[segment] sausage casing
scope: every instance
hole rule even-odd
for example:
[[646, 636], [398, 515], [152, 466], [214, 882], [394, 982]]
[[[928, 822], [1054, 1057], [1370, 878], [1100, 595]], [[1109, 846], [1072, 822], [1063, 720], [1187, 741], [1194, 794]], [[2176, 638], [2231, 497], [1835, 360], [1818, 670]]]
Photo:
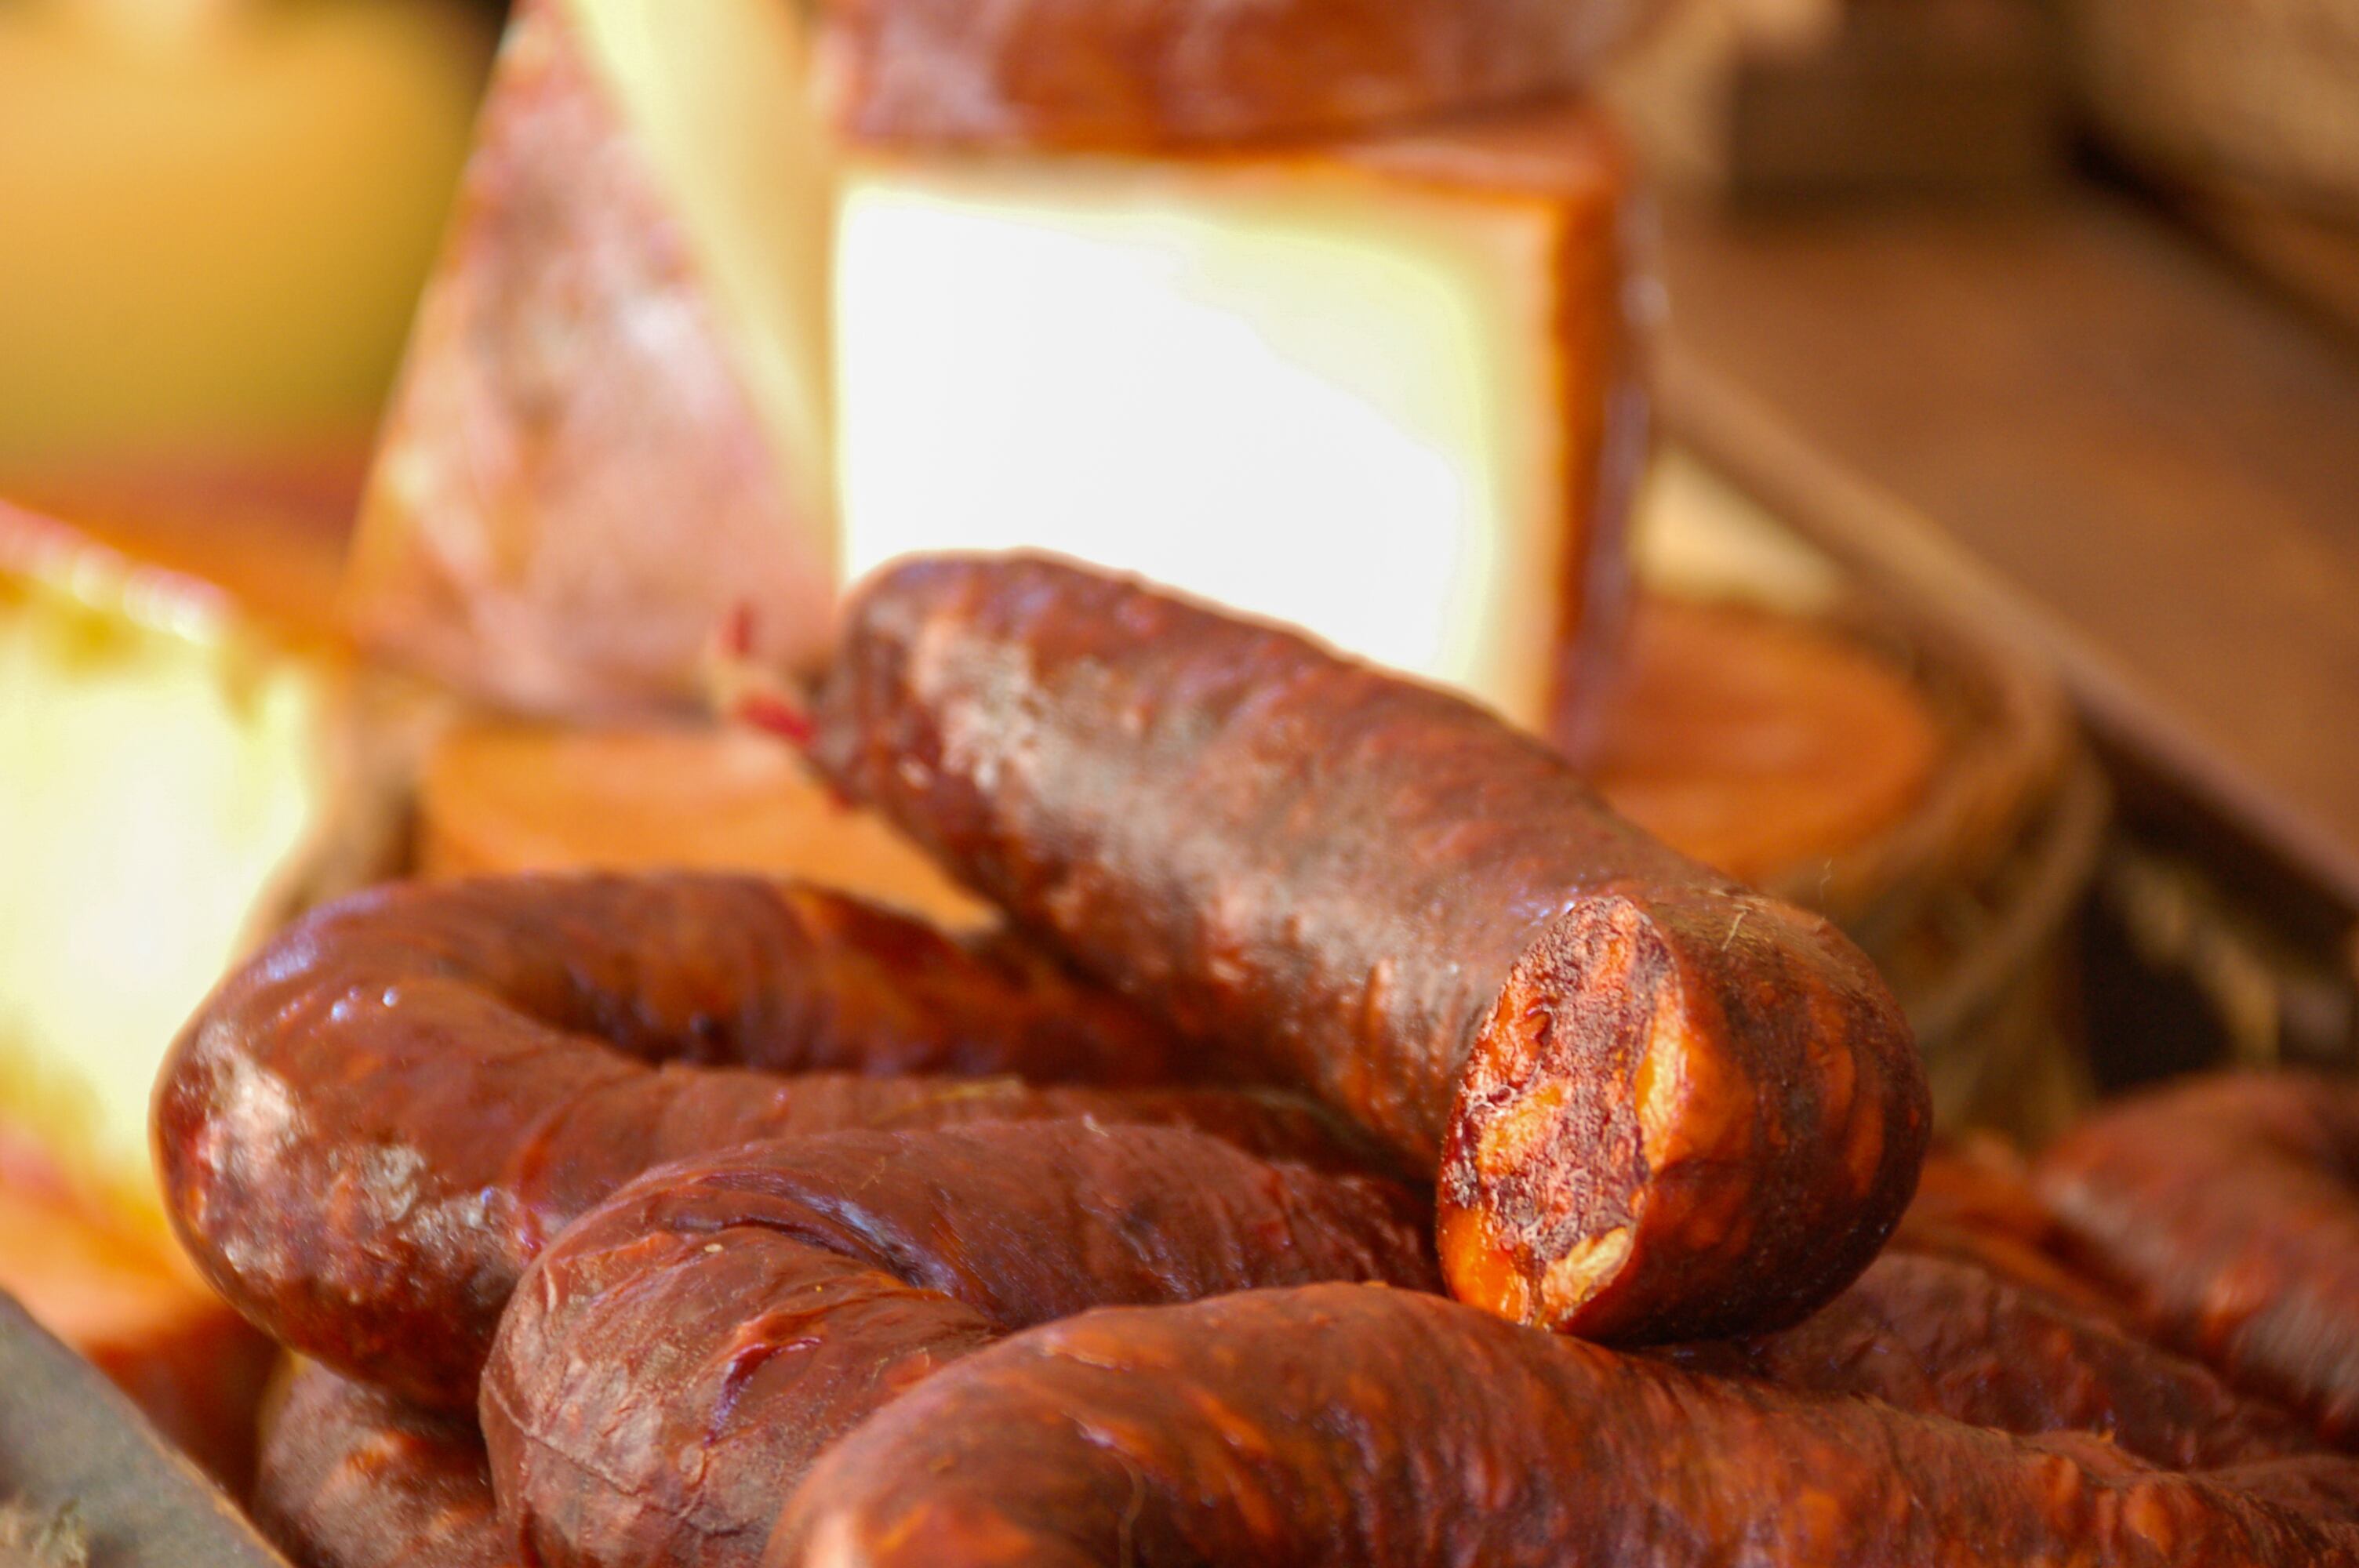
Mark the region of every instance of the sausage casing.
[[890, 568], [858, 594], [814, 709], [816, 762], [844, 793], [883, 810], [958, 876], [1240, 1076], [1299, 1087], [1358, 1119], [1408, 1161], [1439, 1173], [1441, 1255], [1453, 1292], [1509, 1316], [1597, 1336], [1690, 1338], [1790, 1323], [1840, 1290], [1873, 1256], [1908, 1200], [1928, 1137], [1927, 1089], [1906, 1022], [1865, 957], [1821, 919], [1737, 888], [1614, 818], [1558, 755], [1471, 704], [1345, 661], [1290, 633], [1231, 619], [1127, 581], [1033, 557], [950, 557]]
[[2333, 1442], [2359, 1441], [2359, 1086], [2313, 1074], [2287, 1072], [2206, 1077], [2132, 1098], [2099, 1112], [2049, 1148], [2037, 1165], [2038, 1183], [2076, 1259], [2119, 1289], [2148, 1332], [2221, 1369], [2231, 1381], [2307, 1411]]
[[467, 1417], [419, 1410], [389, 1394], [349, 1381], [314, 1362], [298, 1365], [264, 1414], [260, 1460], [250, 1511], [266, 1535], [305, 1568], [516, 1568], [516, 1556], [498, 1519], [482, 1438]]
[[925, 928], [828, 893], [739, 876], [652, 875], [385, 887], [328, 907], [279, 936], [224, 982], [177, 1041], [157, 1091], [156, 1140], [168, 1208], [189, 1249], [232, 1303], [287, 1346], [425, 1404], [466, 1409], [498, 1314], [523, 1267], [556, 1230], [650, 1165], [755, 1139], [832, 1128], [1071, 1116], [1201, 1125], [1265, 1152], [1343, 1159], [1345, 1141], [1310, 1107], [1213, 1090], [1031, 1087], [1011, 1080], [867, 1076], [925, 1070], [1134, 1079], [1134, 1046], [1159, 1068], [1158, 1038], [1126, 1010], [1045, 968], [1014, 971], [936, 938]]
[[1894, 1564], [2104, 1563], [2112, 1568], [2347, 1568], [2359, 1562], [2359, 1530], [2234, 1481], [2152, 1468], [2085, 1433], [2025, 1439], [1855, 1399], [1812, 1396], [1699, 1374], [1508, 1324], [1442, 1299], [1361, 1285], [1237, 1294], [1184, 1307], [1106, 1310], [1037, 1329], [969, 1357], [883, 1411], [828, 1454], [798, 1493], [772, 1543], [767, 1568], [1081, 1568], [1244, 1563], [1274, 1568], [1346, 1563], [1375, 1568], [1884, 1568]]
[[957, 1358], [1018, 1329], [1103, 1304], [1174, 1303], [1257, 1286], [1359, 1279], [1437, 1289], [1416, 1201], [1393, 1183], [1259, 1161], [1212, 1137], [1183, 1130], [1066, 1123], [890, 1134], [845, 1132], [761, 1143], [652, 1172], [574, 1226], [533, 1264], [506, 1313], [483, 1383], [482, 1416], [503, 1503], [536, 1563], [557, 1568], [690, 1563], [708, 1568], [754, 1563], [777, 1510], [815, 1456], [874, 1410]]

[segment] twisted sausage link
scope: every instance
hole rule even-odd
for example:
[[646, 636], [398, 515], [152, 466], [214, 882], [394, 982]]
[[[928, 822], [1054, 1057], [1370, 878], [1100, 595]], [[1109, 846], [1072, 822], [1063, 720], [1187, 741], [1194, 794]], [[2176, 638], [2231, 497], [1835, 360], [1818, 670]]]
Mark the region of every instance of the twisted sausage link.
[[315, 1362], [299, 1365], [265, 1414], [252, 1508], [258, 1527], [303, 1568], [516, 1568], [516, 1557], [498, 1519], [483, 1442], [471, 1419], [417, 1409], [390, 1395], [347, 1380]]
[[1436, 1288], [1413, 1199], [1392, 1183], [1269, 1163], [1192, 1131], [1062, 1124], [893, 1134], [846, 1132], [759, 1144], [651, 1173], [578, 1224], [534, 1263], [506, 1313], [483, 1383], [482, 1418], [503, 1503], [534, 1561], [549, 1568], [678, 1563], [720, 1568], [755, 1563], [777, 1509], [816, 1455], [866, 1415], [943, 1366], [1017, 1329], [1103, 1304], [1182, 1302], [1250, 1287], [1363, 1279]]
[[1957, 1259], [1889, 1251], [1837, 1300], [1800, 1325], [1765, 1336], [1666, 1350], [1666, 1357], [1693, 1369], [1756, 1378], [1790, 1390], [1871, 1397], [1900, 1409], [2027, 1436], [2074, 1431], [2099, 1433], [2130, 1455], [2166, 1469], [2213, 1469], [2316, 1453], [2318, 1442], [2289, 1411], [2235, 1393], [2208, 1369], [2136, 1337], [2108, 1319]]
[[2038, 1185], [2079, 1260], [2118, 1288], [2149, 1333], [2219, 1368], [2234, 1383], [2306, 1411], [2333, 1442], [2359, 1441], [2359, 1086], [2310, 1073], [2213, 1076], [2149, 1093], [2102, 1111], [2053, 1145], [2037, 1165]]
[[1102, 1311], [1035, 1330], [971, 1357], [883, 1411], [830, 1452], [798, 1492], [765, 1559], [769, 1568], [1071, 1568], [1251, 1563], [1264, 1568], [1350, 1563], [1364, 1568], [1887, 1568], [1891, 1564], [2103, 1563], [2117, 1568], [2359, 1564], [2359, 1530], [2234, 1476], [2159, 1471], [2085, 1433], [2022, 1438], [1852, 1398], [1824, 1398], [1712, 1377], [1511, 1325], [1442, 1299], [1359, 1285], [1234, 1294], [1191, 1306]]
[[641, 1171], [671, 1159], [797, 1130], [1073, 1116], [1200, 1125], [1264, 1151], [1342, 1160], [1346, 1141], [1310, 1108], [1211, 1090], [1032, 1088], [1017, 1083], [852, 1076], [929, 1070], [1133, 1080], [1163, 1065], [1159, 1035], [1044, 965], [1015, 968], [950, 944], [922, 926], [820, 891], [724, 875], [659, 875], [389, 887], [331, 906], [276, 940], [223, 984], [177, 1041], [158, 1091], [156, 1133], [168, 1205], [190, 1251], [231, 1302], [286, 1345], [425, 1404], [467, 1407], [500, 1309], [525, 1265], [558, 1229]]

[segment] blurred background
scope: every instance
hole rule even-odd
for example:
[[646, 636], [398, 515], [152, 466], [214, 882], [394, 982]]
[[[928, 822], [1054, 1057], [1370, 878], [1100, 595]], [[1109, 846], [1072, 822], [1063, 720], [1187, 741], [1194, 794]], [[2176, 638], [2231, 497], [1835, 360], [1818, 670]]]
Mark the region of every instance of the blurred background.
[[[1635, 152], [1610, 268], [1635, 322], [1650, 437], [1605, 415], [1602, 448], [1647, 448], [1627, 549], [1640, 588], [1595, 627], [1549, 728], [1625, 811], [1694, 853], [1829, 910], [1886, 966], [1924, 1037], [1945, 1119], [2040, 1138], [2098, 1091], [2206, 1063], [2359, 1058], [2359, 0], [1693, 0], [1658, 18], [1594, 82], [1595, 111]], [[374, 635], [355, 623], [351, 535], [366, 497], [408, 481], [388, 428], [411, 432], [553, 394], [522, 372], [433, 381], [428, 343], [491, 343], [553, 380], [548, 293], [597, 306], [603, 274], [464, 270], [516, 228], [451, 226], [507, 10], [489, 0], [0, 0], [0, 1099], [22, 1169], [138, 1212], [146, 1085], [169, 1031], [253, 934], [321, 897], [385, 874], [679, 860], [816, 871], [962, 919], [974, 911], [872, 826], [829, 817], [780, 751], [560, 659], [541, 680], [536, 628], [478, 613], [457, 642]], [[525, 137], [476, 151], [480, 215], [555, 143]], [[493, 564], [550, 547], [514, 519], [465, 546]], [[411, 332], [439, 254], [455, 300], [443, 336]], [[95, 1313], [85, 1344], [160, 1332], [120, 1303]], [[145, 1303], [155, 1263], [129, 1240], [99, 1248]], [[1619, 494], [1591, 522], [1620, 563]], [[384, 423], [408, 343], [412, 402]], [[397, 578], [374, 522], [362, 564]], [[575, 212], [533, 221], [604, 243]], [[636, 186], [600, 188], [627, 226]]]

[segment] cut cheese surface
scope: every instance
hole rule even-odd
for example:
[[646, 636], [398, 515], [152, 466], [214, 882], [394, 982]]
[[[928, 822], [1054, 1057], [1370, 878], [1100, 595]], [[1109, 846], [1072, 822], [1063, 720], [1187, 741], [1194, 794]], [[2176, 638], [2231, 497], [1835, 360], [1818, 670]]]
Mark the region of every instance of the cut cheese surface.
[[363, 638], [451, 682], [545, 713], [610, 712], [691, 703], [700, 656], [735, 609], [756, 605], [764, 657], [800, 664], [823, 644], [834, 582], [825, 286], [834, 188], [823, 141], [803, 105], [803, 40], [796, 9], [774, 0], [526, 0], [504, 44], [451, 230], [413, 331], [363, 516], [346, 601]]
[[1584, 111], [1552, 110], [1397, 142], [1202, 161], [936, 157], [858, 161], [846, 177], [835, 284], [844, 564], [853, 577], [910, 550], [1034, 546], [1120, 568], [1243, 610], [1298, 623], [1349, 651], [1465, 690], [1534, 728], [1549, 719], [1562, 659], [1590, 618], [1591, 565], [1614, 528], [1606, 454], [1627, 364], [1618, 159]]
[[[332, 573], [336, 531], [263, 523], [199, 531], [177, 517], [146, 524], [115, 513], [100, 530], [73, 527], [0, 503], [0, 1119], [38, 1134], [79, 1178], [153, 1211], [147, 1110], [156, 1068], [169, 1041], [248, 940], [318, 892], [364, 878], [386, 866], [396, 841], [394, 784], [378, 774], [376, 694], [342, 652], [305, 626], [253, 606]], [[247, 536], [261, 547], [250, 557], [198, 545], [209, 534]], [[223, 569], [204, 576], [187, 563], [202, 555]], [[250, 579], [239, 559], [268, 564]], [[304, 548], [324, 553], [306, 568]]]

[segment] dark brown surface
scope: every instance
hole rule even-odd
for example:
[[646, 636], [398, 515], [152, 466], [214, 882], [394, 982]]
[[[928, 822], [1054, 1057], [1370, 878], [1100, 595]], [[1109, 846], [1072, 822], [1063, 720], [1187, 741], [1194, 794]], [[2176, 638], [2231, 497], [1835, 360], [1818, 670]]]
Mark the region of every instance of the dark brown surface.
[[959, 877], [1244, 1076], [1300, 1087], [1363, 1122], [1410, 1162], [1442, 1173], [1440, 1246], [1453, 1291], [1508, 1315], [1600, 1336], [1697, 1337], [1791, 1322], [1841, 1289], [1873, 1255], [1908, 1199], [1927, 1138], [1926, 1087], [1904, 1022], [1865, 960], [1826, 921], [1740, 890], [1614, 818], [1559, 755], [1465, 703], [1344, 661], [1288, 633], [1229, 618], [1119, 579], [1027, 557], [937, 557], [876, 577], [847, 611], [845, 641], [818, 703], [816, 760], [847, 794], [885, 812]]
[[1924, 1164], [1917, 1192], [1886, 1249], [1973, 1264], [1983, 1271], [2119, 1325], [2127, 1322], [2124, 1304], [2100, 1282], [2071, 1268], [2061, 1256], [2062, 1234], [2038, 1196], [2021, 1156], [1995, 1135], [1980, 1134], [1936, 1147]]
[[1139, 150], [1343, 135], [1558, 93], [1580, 83], [1601, 56], [1655, 11], [1652, 0], [830, 0], [820, 57], [822, 91], [839, 125], [853, 139], [880, 146], [968, 146]]
[[[995, 1074], [1134, 1084], [1162, 1066], [1158, 1039], [1119, 1003], [1089, 993], [1042, 963], [958, 947], [922, 925], [820, 890], [729, 875], [652, 874], [386, 886], [329, 906], [277, 937], [224, 982], [178, 1040], [159, 1081], [155, 1125], [168, 1206], [189, 1249], [231, 1303], [288, 1346], [428, 1404], [465, 1405], [500, 1308], [526, 1262], [565, 1223], [651, 1165], [756, 1138], [833, 1128], [1080, 1115], [1199, 1124], [1269, 1151], [1336, 1154], [1340, 1135], [1315, 1108], [1215, 1090], [1031, 1088]], [[929, 1072], [969, 1079], [857, 1076]]]
[[2347, 1444], [2359, 1439], [2359, 1086], [2307, 1073], [2203, 1078], [2144, 1095], [2101, 1112], [2047, 1152], [2038, 1167], [2040, 1189], [2079, 1257], [2119, 1288], [2150, 1333], [2220, 1368], [2231, 1381], [2296, 1406], [2315, 1419], [2328, 1436]]
[[1730, 1563], [1821, 1568], [2008, 1563], [2104, 1563], [2114, 1567], [2359, 1563], [2359, 1530], [2280, 1499], [2296, 1487], [2278, 1476], [2269, 1496], [2222, 1477], [2150, 1469], [2083, 1433], [2025, 1439], [1848, 1398], [1828, 1399], [1700, 1375], [1506, 1324], [1442, 1299], [1358, 1285], [1234, 1295], [1192, 1306], [1103, 1311], [1031, 1332], [970, 1357], [884, 1411], [821, 1462], [783, 1521], [768, 1568], [1070, 1568], [1247, 1563], [1275, 1568], [1347, 1562], [1366, 1568], [1703, 1568]]
[[323, 1367], [308, 1362], [295, 1368], [264, 1419], [260, 1465], [251, 1508], [259, 1527], [304, 1568], [511, 1568], [519, 1561], [498, 1519], [482, 1439], [472, 1418], [421, 1411], [386, 1393], [347, 1381]]
[[[1695, 1370], [1753, 1377], [1788, 1390], [1874, 1398], [1896, 1408], [2023, 1435], [2077, 1431], [2100, 1433], [2133, 1457], [2168, 1469], [2212, 1469], [2318, 1452], [2319, 1441], [2289, 1411], [2235, 1393], [2211, 1370], [2137, 1338], [2115, 1322], [2006, 1280], [1972, 1262], [1894, 1250], [1884, 1255], [1842, 1296], [1807, 1322], [1777, 1335], [1667, 1351], [1666, 1357]], [[2349, 1496], [2359, 1504], [2359, 1461], [2345, 1461]]]
[[1181, 1303], [1240, 1289], [1369, 1279], [1429, 1291], [1438, 1288], [1415, 1198], [1391, 1183], [1264, 1162], [1196, 1132], [1063, 1124], [886, 1134], [850, 1132], [761, 1144], [652, 1174], [580, 1222], [534, 1264], [505, 1317], [484, 1379], [481, 1410], [501, 1498], [536, 1563], [633, 1568], [654, 1563], [752, 1568], [791, 1489], [827, 1445], [941, 1367], [1014, 1331], [1101, 1305]]
[[0, 1499], [45, 1522], [70, 1507], [96, 1568], [287, 1568], [284, 1561], [257, 1536], [232, 1503], [146, 1422], [135, 1406], [97, 1370], [34, 1324], [12, 1300], [0, 1293]]
[[1910, 208], [1730, 217], [1673, 203], [1665, 253], [1676, 310], [1665, 391], [1668, 425], [1807, 532], [1876, 572], [2045, 643], [2104, 737], [2167, 773], [2223, 816], [2359, 907], [2359, 729], [2347, 722], [2359, 675], [2359, 353], [2125, 200], [2076, 188], [2053, 203], [1964, 212]]

